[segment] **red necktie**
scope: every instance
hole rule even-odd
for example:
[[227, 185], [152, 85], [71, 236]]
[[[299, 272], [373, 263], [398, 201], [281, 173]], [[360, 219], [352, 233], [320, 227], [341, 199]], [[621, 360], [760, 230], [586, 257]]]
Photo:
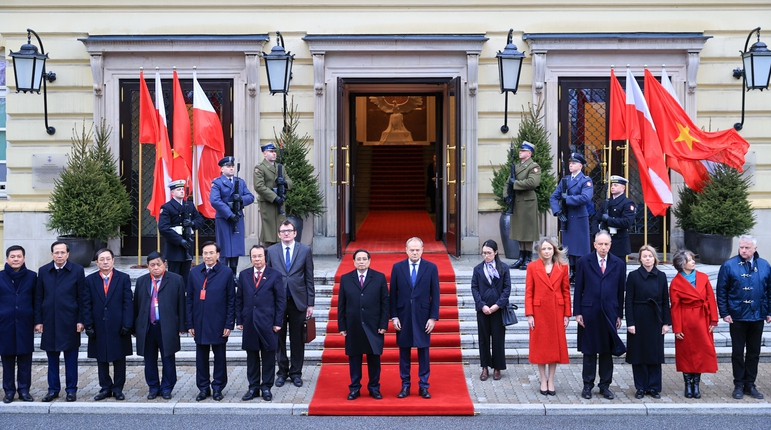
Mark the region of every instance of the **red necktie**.
[[605, 258], [601, 259], [600, 264], [601, 270], [604, 275], [605, 272], [605, 267], [606, 269], [605, 262]]

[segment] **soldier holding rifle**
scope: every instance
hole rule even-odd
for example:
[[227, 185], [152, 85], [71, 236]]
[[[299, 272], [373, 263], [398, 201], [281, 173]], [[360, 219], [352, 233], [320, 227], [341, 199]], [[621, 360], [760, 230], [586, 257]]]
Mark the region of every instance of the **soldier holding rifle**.
[[274, 143], [269, 143], [261, 147], [264, 159], [254, 169], [254, 189], [258, 196], [261, 221], [260, 242], [263, 246], [268, 247], [278, 242], [278, 228], [286, 218], [282, 207], [286, 199], [286, 191], [292, 186], [292, 182], [281, 164], [276, 162], [277, 158], [276, 147]]
[[520, 251], [518, 260], [509, 267], [525, 270], [532, 257], [532, 248], [533, 242], [539, 239], [538, 214], [538, 204], [535, 190], [540, 183], [541, 171], [540, 166], [531, 158], [534, 151], [534, 145], [526, 140], [520, 144], [518, 156], [519, 162], [513, 162], [509, 181], [504, 193], [504, 198], [511, 206], [510, 238], [518, 241]]
[[192, 261], [192, 256], [195, 246], [194, 231], [199, 229], [203, 226], [204, 220], [193, 203], [185, 200], [185, 180], [178, 180], [168, 184], [171, 190], [172, 198], [161, 207], [158, 228], [165, 241], [164, 253], [168, 259], [168, 271], [181, 275], [186, 285]]
[[235, 160], [233, 156], [227, 156], [218, 161], [222, 174], [212, 182], [210, 201], [216, 212], [215, 220], [216, 236], [216, 241], [221, 247], [219, 262], [230, 267], [235, 278], [238, 264], [238, 258], [245, 254], [245, 239], [243, 215], [243, 208], [254, 202], [254, 197], [248, 189], [244, 180], [236, 176]]
[[611, 195], [601, 206], [599, 211], [595, 213], [594, 218], [598, 225], [598, 230], [604, 230], [609, 232], [612, 237], [612, 242], [610, 253], [617, 256], [623, 260], [631, 253], [631, 247], [628, 229], [635, 223], [635, 203], [625, 196], [625, 192], [628, 181], [623, 176], [613, 175], [610, 178], [610, 189]]

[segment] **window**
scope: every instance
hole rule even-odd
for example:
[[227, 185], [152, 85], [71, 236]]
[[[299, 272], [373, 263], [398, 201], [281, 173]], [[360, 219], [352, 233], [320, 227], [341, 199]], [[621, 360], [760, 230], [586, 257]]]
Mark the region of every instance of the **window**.
[[4, 198], [7, 196], [6, 191], [6, 178], [7, 174], [6, 163], [6, 149], [7, 145], [6, 136], [6, 124], [7, 120], [6, 105], [6, 95], [7, 91], [6, 80], [6, 63], [4, 51], [0, 50], [0, 198]]

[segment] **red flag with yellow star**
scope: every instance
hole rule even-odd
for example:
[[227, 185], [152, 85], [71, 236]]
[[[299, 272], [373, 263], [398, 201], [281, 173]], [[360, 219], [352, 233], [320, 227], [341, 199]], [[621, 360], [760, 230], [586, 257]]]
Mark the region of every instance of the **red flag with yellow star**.
[[711, 132], [704, 131], [697, 127], [679, 104], [646, 68], [644, 84], [646, 100], [659, 137], [663, 152], [668, 156], [682, 160], [697, 161], [706, 160], [728, 165], [741, 171], [750, 144], [732, 128], [726, 130]]

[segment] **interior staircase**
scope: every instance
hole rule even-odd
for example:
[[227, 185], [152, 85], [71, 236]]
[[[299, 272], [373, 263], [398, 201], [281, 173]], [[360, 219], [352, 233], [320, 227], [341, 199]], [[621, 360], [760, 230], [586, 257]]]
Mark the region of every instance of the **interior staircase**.
[[426, 206], [425, 190], [426, 170], [423, 160], [423, 146], [397, 146], [383, 145], [373, 147], [371, 162], [370, 193], [369, 210], [424, 210]]

